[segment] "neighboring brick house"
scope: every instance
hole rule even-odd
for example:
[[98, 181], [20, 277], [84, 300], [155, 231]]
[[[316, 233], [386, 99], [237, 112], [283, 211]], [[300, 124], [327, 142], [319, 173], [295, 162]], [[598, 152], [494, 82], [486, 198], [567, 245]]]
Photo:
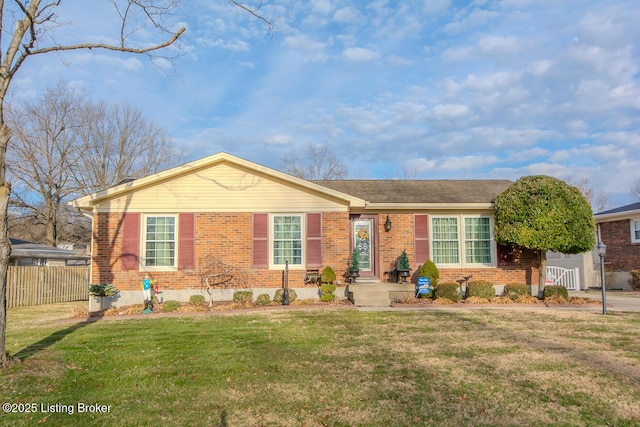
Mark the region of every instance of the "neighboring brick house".
[[[455, 281], [471, 273], [475, 279], [501, 284], [516, 282], [538, 285], [538, 258], [531, 252], [497, 245], [493, 238], [494, 197], [511, 184], [505, 180], [456, 181], [452, 180], [366, 180], [306, 181], [222, 152], [160, 173], [128, 182], [73, 201], [72, 205], [89, 212], [93, 217], [93, 242], [92, 283], [111, 282], [121, 291], [120, 305], [139, 300], [139, 282], [147, 271], [157, 280], [165, 298], [186, 300], [191, 294], [203, 292], [198, 269], [204, 258], [212, 254], [225, 262], [251, 271], [251, 288], [275, 289], [283, 286], [283, 271], [287, 259], [289, 268], [289, 286], [304, 296], [313, 296], [318, 290], [303, 283], [306, 273], [331, 266], [344, 283], [352, 249], [356, 244], [361, 251], [361, 279], [386, 281], [397, 257], [405, 248], [410, 258], [413, 271], [429, 257], [438, 265], [442, 281]], [[391, 224], [390, 231], [384, 226], [388, 217]]]
[[606, 246], [605, 267], [607, 288], [631, 289], [631, 276], [630, 271], [640, 269], [640, 202], [639, 202], [598, 213], [594, 215], [600, 238]]

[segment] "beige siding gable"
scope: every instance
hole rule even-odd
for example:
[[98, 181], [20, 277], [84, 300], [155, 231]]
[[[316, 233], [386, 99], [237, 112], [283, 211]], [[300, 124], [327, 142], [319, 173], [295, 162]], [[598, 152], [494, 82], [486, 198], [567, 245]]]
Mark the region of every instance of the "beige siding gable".
[[121, 212], [125, 211], [144, 212], [271, 212], [344, 211], [348, 209], [346, 202], [331, 198], [325, 194], [315, 193], [309, 190], [261, 173], [226, 163], [220, 163], [204, 169], [192, 171], [187, 174], [131, 191], [113, 199], [108, 199], [98, 203], [95, 209], [99, 212]]

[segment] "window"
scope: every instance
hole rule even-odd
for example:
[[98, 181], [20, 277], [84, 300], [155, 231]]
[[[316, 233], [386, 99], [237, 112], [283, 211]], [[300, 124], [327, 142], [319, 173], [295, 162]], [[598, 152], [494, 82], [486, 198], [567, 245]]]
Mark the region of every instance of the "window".
[[437, 264], [455, 266], [478, 265], [493, 265], [495, 258], [495, 247], [492, 237], [492, 228], [490, 216], [466, 216], [460, 215], [447, 217], [432, 217], [431, 225], [432, 259]]
[[640, 243], [640, 220], [631, 220], [631, 237], [632, 243]]
[[303, 236], [302, 229], [302, 215], [275, 215], [273, 218], [273, 233], [272, 264], [275, 266], [284, 266], [286, 261], [291, 265], [298, 266], [302, 265]]
[[458, 218], [451, 218], [439, 218], [435, 217], [432, 222], [433, 238], [432, 237], [433, 247], [433, 259], [436, 264], [459, 264]]
[[492, 263], [491, 248], [491, 232], [490, 221], [488, 217], [481, 217], [477, 218], [465, 218], [465, 263], [488, 264]]
[[175, 267], [176, 263], [176, 216], [147, 216], [145, 225], [144, 260], [146, 267]]

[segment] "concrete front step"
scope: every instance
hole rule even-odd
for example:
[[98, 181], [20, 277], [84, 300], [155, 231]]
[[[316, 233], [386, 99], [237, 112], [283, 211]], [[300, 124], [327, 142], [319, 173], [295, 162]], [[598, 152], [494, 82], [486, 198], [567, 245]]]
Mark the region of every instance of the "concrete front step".
[[389, 306], [397, 296], [405, 295], [409, 296], [413, 295], [415, 288], [414, 284], [403, 284], [376, 282], [367, 282], [365, 283], [358, 283], [349, 285], [349, 295], [354, 304], [358, 306]]

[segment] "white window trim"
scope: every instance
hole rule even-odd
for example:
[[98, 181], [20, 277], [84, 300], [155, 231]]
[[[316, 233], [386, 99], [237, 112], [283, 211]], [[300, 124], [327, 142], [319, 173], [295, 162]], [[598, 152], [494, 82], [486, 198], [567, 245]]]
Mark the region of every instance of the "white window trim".
[[[458, 263], [445, 263], [437, 262], [437, 267], [450, 268], [493, 268], [497, 267], [497, 245], [494, 236], [494, 219], [493, 215], [483, 214], [444, 214], [440, 215], [430, 215], [429, 226], [429, 238], [432, 243], [429, 248], [430, 254], [430, 259], [435, 262], [433, 252], [433, 218], [457, 218], [458, 228]], [[467, 263], [465, 254], [466, 244], [464, 222], [465, 218], [489, 218], [490, 232], [491, 240], [490, 244], [491, 254], [491, 263]]]
[[300, 217], [301, 221], [301, 264], [298, 265], [294, 264], [289, 264], [289, 270], [305, 270], [306, 266], [306, 215], [302, 213], [273, 213], [269, 215], [269, 225], [268, 242], [269, 246], [268, 250], [269, 262], [269, 269], [274, 270], [285, 270], [285, 264], [274, 264], [274, 217], [291, 216]]
[[[161, 213], [155, 213], [151, 214], [143, 214], [142, 226], [140, 231], [141, 235], [140, 240], [140, 266], [142, 271], [177, 271], [179, 234], [179, 223], [177, 214]], [[174, 240], [175, 244], [174, 255], [174, 266], [146, 266], [146, 243], [147, 221], [149, 217], [174, 217]]]
[[[631, 243], [640, 243], [640, 239], [635, 238], [636, 233], [635, 232], [639, 230], [640, 230], [640, 218], [631, 218], [630, 221], [630, 225]], [[634, 223], [638, 222], [638, 226], [637, 230], [634, 226]]]

